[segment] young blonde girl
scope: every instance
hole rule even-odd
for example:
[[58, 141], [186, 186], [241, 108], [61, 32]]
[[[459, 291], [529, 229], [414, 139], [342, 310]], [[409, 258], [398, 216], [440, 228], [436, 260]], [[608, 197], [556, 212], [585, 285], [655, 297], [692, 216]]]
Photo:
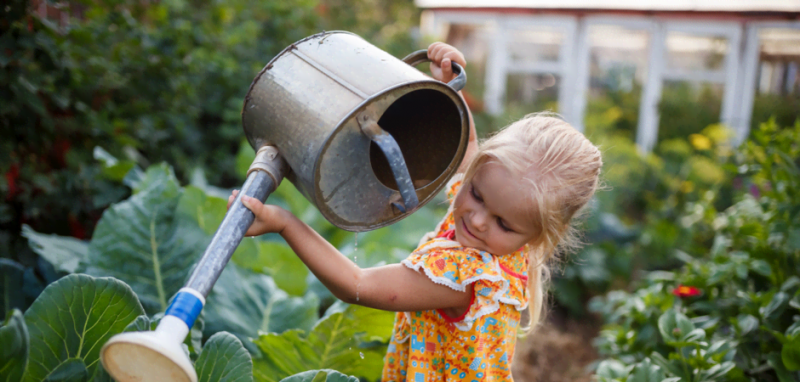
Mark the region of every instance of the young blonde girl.
[[[393, 335], [386, 355], [382, 381], [511, 381], [511, 364], [522, 310], [529, 309], [528, 329], [534, 329], [541, 320], [545, 303], [545, 285], [549, 275], [547, 264], [552, 257], [575, 245], [574, 229], [569, 223], [583, 210], [596, 190], [602, 162], [599, 150], [580, 133], [560, 119], [544, 115], [530, 115], [510, 125], [477, 147], [472, 126], [470, 145], [460, 173], [451, 180], [448, 191], [451, 206], [446, 216], [411, 255], [400, 264], [361, 269], [305, 224], [286, 210], [244, 196], [243, 203], [255, 213], [256, 219], [246, 235], [279, 232], [306, 265], [337, 298], [349, 303], [397, 312]], [[451, 78], [450, 60], [466, 65], [460, 52], [446, 44], [436, 43], [429, 47], [432, 75], [445, 82]]]

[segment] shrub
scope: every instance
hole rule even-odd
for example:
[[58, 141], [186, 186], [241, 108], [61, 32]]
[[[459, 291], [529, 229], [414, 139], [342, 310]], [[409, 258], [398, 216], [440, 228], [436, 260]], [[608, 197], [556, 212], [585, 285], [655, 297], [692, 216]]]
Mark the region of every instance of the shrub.
[[800, 123], [783, 130], [772, 121], [762, 125], [736, 157], [738, 179], [742, 185], [736, 195], [736, 203], [722, 211], [715, 209], [712, 198], [688, 204], [679, 222], [687, 228], [711, 233], [711, 244], [695, 236], [691, 252], [677, 251], [677, 256], [685, 265], [673, 272], [658, 271], [647, 274], [640, 288], [631, 293], [613, 292], [592, 302], [593, 309], [603, 314], [606, 324], [596, 343], [602, 354], [611, 358], [598, 367], [597, 375], [602, 380], [639, 381], [635, 370], [647, 369], [686, 381], [718, 380], [723, 381], [791, 381], [800, 378], [800, 249], [800, 205], [796, 197], [800, 186], [800, 144]]

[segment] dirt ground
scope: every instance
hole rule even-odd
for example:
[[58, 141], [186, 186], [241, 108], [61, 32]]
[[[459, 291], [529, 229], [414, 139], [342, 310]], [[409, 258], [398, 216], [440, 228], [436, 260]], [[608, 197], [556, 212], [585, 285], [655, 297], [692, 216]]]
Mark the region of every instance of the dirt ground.
[[591, 382], [591, 376], [586, 370], [587, 366], [597, 359], [597, 354], [591, 342], [597, 335], [601, 325], [596, 319], [588, 317], [584, 320], [578, 321], [568, 318], [556, 312], [550, 312], [546, 324], [533, 334], [518, 340], [514, 359], [512, 363], [512, 371], [515, 382]]

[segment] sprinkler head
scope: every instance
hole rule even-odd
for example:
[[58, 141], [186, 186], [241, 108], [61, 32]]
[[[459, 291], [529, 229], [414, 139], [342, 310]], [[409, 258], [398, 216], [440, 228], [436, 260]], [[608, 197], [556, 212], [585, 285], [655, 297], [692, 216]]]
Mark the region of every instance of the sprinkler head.
[[103, 366], [116, 381], [123, 382], [158, 381], [197, 382], [198, 378], [190, 359], [182, 347], [182, 342], [189, 330], [186, 324], [180, 319], [170, 315], [165, 315], [160, 322], [156, 330], [151, 332], [133, 332], [123, 333], [113, 336], [103, 347], [100, 355]]

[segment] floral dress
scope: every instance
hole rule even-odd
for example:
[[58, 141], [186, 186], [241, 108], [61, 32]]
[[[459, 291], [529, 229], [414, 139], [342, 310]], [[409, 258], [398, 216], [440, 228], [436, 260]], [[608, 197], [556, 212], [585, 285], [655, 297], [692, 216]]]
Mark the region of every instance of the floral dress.
[[452, 204], [461, 183], [460, 178], [454, 178], [449, 188], [450, 210], [435, 231], [423, 237], [423, 243], [401, 264], [423, 273], [435, 283], [447, 286], [463, 292], [469, 284], [475, 284], [470, 308], [460, 317], [449, 317], [443, 310], [433, 310], [397, 313], [392, 337], [384, 361], [382, 382], [487, 381], [512, 381], [510, 366], [519, 329], [521, 312], [528, 305], [527, 276], [528, 262], [524, 247], [514, 253], [499, 257], [477, 249], [462, 246], [455, 240]]

